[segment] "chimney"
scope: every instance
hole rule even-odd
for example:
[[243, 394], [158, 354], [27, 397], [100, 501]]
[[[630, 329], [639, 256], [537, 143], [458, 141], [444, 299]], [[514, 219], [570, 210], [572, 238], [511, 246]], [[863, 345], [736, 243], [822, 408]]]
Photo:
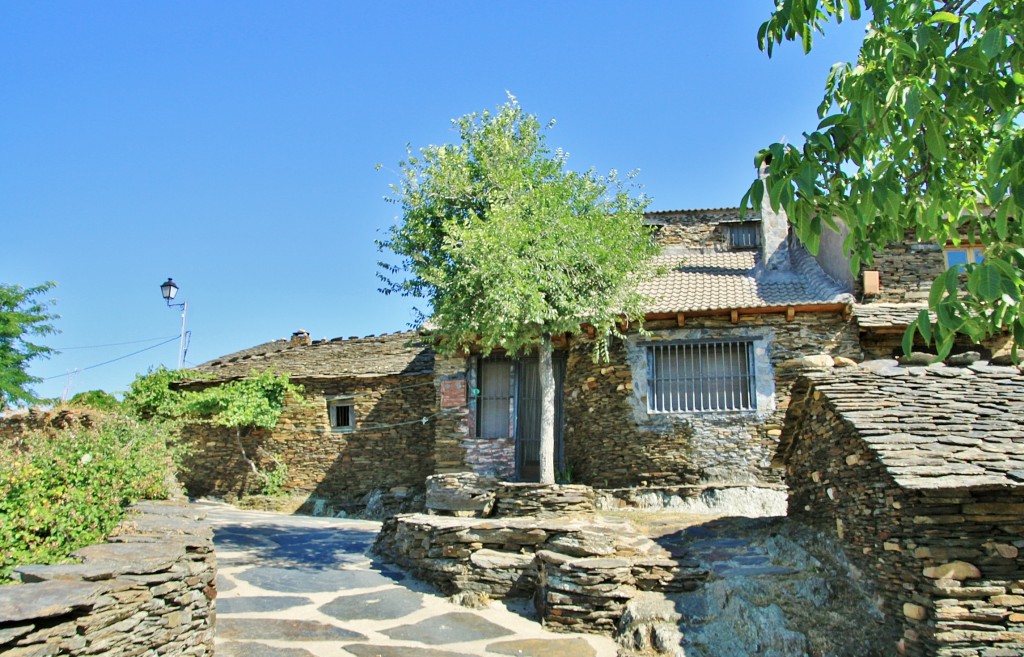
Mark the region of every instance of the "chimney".
[[767, 179], [769, 175], [769, 166], [770, 158], [766, 158], [758, 173], [759, 177], [765, 184], [765, 191], [761, 204], [761, 234], [762, 258], [765, 269], [769, 272], [792, 272], [792, 267], [790, 257], [788, 241], [789, 228], [788, 219], [781, 206], [777, 212], [772, 209], [767, 188]]
[[311, 345], [311, 338], [309, 332], [303, 329], [299, 329], [291, 335], [289, 342], [289, 346], [307, 346]]

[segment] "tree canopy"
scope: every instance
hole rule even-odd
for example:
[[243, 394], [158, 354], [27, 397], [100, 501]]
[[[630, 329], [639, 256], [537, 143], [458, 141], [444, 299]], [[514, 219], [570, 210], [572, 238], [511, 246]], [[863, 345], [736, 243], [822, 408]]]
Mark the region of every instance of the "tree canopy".
[[34, 403], [39, 401], [30, 386], [42, 380], [28, 374], [27, 368], [34, 359], [46, 358], [55, 353], [52, 348], [33, 342], [34, 338], [48, 335], [58, 332], [52, 323], [58, 316], [50, 312], [50, 302], [43, 297], [56, 284], [49, 282], [28, 288], [0, 283], [0, 409], [23, 403]]
[[924, 2], [916, 0], [776, 0], [776, 9], [758, 31], [759, 46], [770, 55], [781, 41], [800, 41], [805, 52], [811, 50], [814, 36], [829, 24], [860, 18], [862, 9], [871, 15], [857, 62], [835, 64], [827, 79], [816, 131], [805, 133], [803, 145], [775, 143], [757, 155], [756, 165], [770, 162], [770, 177], [754, 182], [743, 201], [758, 205], [766, 192], [774, 209], [784, 208], [801, 240], [815, 253], [823, 226], [835, 227], [837, 218], [850, 230], [846, 242], [855, 270], [873, 261], [873, 255], [889, 242], [901, 240], [908, 230], [924, 241], [958, 244], [965, 240], [985, 245], [984, 260], [948, 270], [933, 283], [928, 304], [938, 319], [933, 324], [925, 310], [908, 330], [905, 349], [915, 330], [944, 357], [949, 352], [957, 331], [979, 341], [1008, 329], [1017, 346], [1024, 346], [1024, 147], [1021, 120], [1024, 75], [1024, 3], [1014, 0]]
[[[486, 354], [497, 348], [517, 355], [538, 346], [542, 392], [550, 383], [551, 335], [578, 332], [582, 323], [596, 327], [598, 356], [609, 334], [619, 334], [618, 321], [642, 317], [642, 299], [635, 289], [657, 248], [642, 217], [648, 200], [639, 192], [632, 176], [620, 179], [614, 170], [606, 176], [567, 170], [567, 153], [547, 150], [543, 126], [511, 97], [494, 112], [472, 113], [452, 121], [459, 143], [424, 147], [401, 163], [401, 180], [391, 188], [403, 215], [378, 246], [399, 256], [400, 264], [381, 263], [384, 292], [418, 297], [429, 301], [430, 324], [436, 328], [437, 347], [443, 354], [476, 347]], [[544, 456], [554, 442], [546, 433], [553, 425], [553, 396], [549, 405], [546, 397], [542, 406], [541, 481], [554, 480]]]

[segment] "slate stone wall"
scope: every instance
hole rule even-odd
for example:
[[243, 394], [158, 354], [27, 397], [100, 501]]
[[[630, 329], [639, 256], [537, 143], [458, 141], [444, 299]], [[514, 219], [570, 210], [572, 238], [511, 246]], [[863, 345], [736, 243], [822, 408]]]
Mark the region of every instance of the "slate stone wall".
[[[728, 225], [739, 222], [739, 209], [732, 209], [715, 209], [673, 212], [662, 212], [649, 214], [649, 220], [656, 224], [654, 234], [657, 241], [664, 245], [680, 245], [692, 248], [715, 248], [726, 249], [729, 245]], [[751, 212], [744, 218], [748, 221], [755, 221], [759, 219], [759, 213]]]
[[[901, 654], [916, 656], [981, 657], [1022, 654], [1024, 647], [1024, 569], [1017, 555], [1024, 546], [1024, 492], [1020, 488], [911, 490], [901, 488], [829, 401], [803, 381], [797, 387], [803, 402], [792, 417], [793, 447], [785, 456], [786, 478], [790, 491], [789, 516], [839, 537], [850, 560], [875, 582], [883, 596], [883, 610], [893, 634], [894, 648]], [[877, 406], [877, 399], [865, 393], [864, 408], [869, 411]]]
[[789, 390], [804, 363], [793, 364], [803, 357], [824, 354], [859, 357], [856, 329], [838, 313], [798, 314], [788, 323], [783, 315], [742, 315], [738, 324], [716, 317], [688, 319], [684, 330], [673, 322], [647, 322], [654, 334], [642, 341], [704, 337], [728, 339], [753, 337], [757, 340], [759, 409], [755, 412], [710, 415], [697, 413], [647, 416], [645, 360], [639, 338], [611, 342], [608, 363], [593, 363], [593, 343], [582, 338], [572, 340], [565, 383], [565, 457], [575, 481], [599, 487], [616, 487], [640, 485], [692, 485], [714, 482], [777, 484], [779, 475], [769, 468], [789, 400]]
[[90, 546], [75, 553], [83, 563], [46, 566], [25, 566], [14, 571], [24, 584], [0, 587], [0, 653], [7, 657], [26, 657], [30, 655], [156, 655], [199, 657], [214, 655], [215, 582], [216, 566], [210, 529], [201, 520], [202, 516], [183, 503], [147, 502], [135, 507], [139, 513], [128, 517], [108, 543]]
[[[942, 247], [936, 244], [920, 243], [909, 236], [905, 240], [889, 244], [884, 251], [875, 255], [874, 265], [864, 265], [865, 269], [879, 270], [880, 293], [864, 300], [897, 303], [914, 303], [927, 302], [932, 281], [946, 270]], [[862, 289], [857, 289], [858, 297], [863, 297]], [[863, 283], [858, 280], [858, 287]]]
[[[435, 382], [431, 373], [412, 376], [356, 377], [311, 381], [296, 380], [306, 389], [302, 399], [290, 398], [275, 429], [243, 431], [197, 423], [186, 427], [183, 434], [194, 451], [185, 463], [183, 482], [191, 495], [257, 492], [261, 483], [242, 456], [242, 451], [263, 470], [273, 470], [275, 457], [289, 468], [285, 491], [310, 495], [342, 506], [359, 500], [375, 489], [421, 485], [435, 467]], [[355, 429], [349, 432], [331, 428], [327, 410], [328, 399], [341, 396], [350, 397], [355, 410]]]

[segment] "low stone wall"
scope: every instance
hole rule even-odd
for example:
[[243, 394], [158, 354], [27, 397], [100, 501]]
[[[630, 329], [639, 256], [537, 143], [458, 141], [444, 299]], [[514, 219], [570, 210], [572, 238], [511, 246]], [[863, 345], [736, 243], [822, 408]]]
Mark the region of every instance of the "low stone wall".
[[524, 518], [478, 519], [416, 514], [396, 516], [384, 522], [373, 551], [400, 566], [449, 595], [471, 593], [496, 598], [532, 596], [543, 622], [555, 629], [614, 633], [629, 601], [645, 591], [693, 590], [709, 576], [705, 570], [678, 564], [664, 548], [636, 531], [629, 522], [595, 518]]
[[596, 491], [595, 507], [602, 510], [630, 509], [645, 511], [664, 511], [713, 516], [733, 516], [754, 517], [785, 516], [787, 512], [787, 490], [781, 485], [756, 487], [740, 485], [699, 485], [695, 486], [657, 486], [653, 487], [604, 489]]
[[428, 513], [461, 517], [522, 517], [527, 516], [546, 517], [587, 514], [595, 513], [596, 492], [588, 486], [578, 485], [553, 485], [507, 482], [469, 472], [458, 472], [431, 476], [427, 478], [426, 509]]
[[82, 561], [76, 564], [19, 567], [14, 574], [24, 583], [0, 588], [0, 653], [7, 657], [35, 655], [127, 655], [150, 654], [197, 657], [213, 655], [216, 584], [216, 568], [211, 531], [201, 520], [201, 515], [181, 502], [149, 502], [138, 504], [107, 543], [86, 547], [73, 554]]

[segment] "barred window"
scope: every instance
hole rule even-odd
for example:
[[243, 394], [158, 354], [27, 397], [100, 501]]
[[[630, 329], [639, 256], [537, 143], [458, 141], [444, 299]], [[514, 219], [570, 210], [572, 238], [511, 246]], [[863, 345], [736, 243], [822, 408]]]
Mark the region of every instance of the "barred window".
[[481, 438], [511, 437], [511, 361], [505, 358], [495, 357], [480, 360], [478, 375], [479, 386], [477, 436]]
[[728, 229], [730, 247], [734, 249], [744, 249], [757, 248], [760, 243], [760, 225], [756, 222], [746, 222], [742, 223], [730, 225]]
[[647, 350], [648, 378], [648, 412], [655, 413], [696, 412], [722, 412], [756, 410], [756, 399], [754, 381], [753, 342], [749, 340], [732, 341], [701, 341], [648, 345]]
[[333, 431], [352, 431], [355, 427], [355, 417], [354, 406], [352, 402], [340, 402], [332, 401], [328, 403], [328, 410], [331, 426]]

